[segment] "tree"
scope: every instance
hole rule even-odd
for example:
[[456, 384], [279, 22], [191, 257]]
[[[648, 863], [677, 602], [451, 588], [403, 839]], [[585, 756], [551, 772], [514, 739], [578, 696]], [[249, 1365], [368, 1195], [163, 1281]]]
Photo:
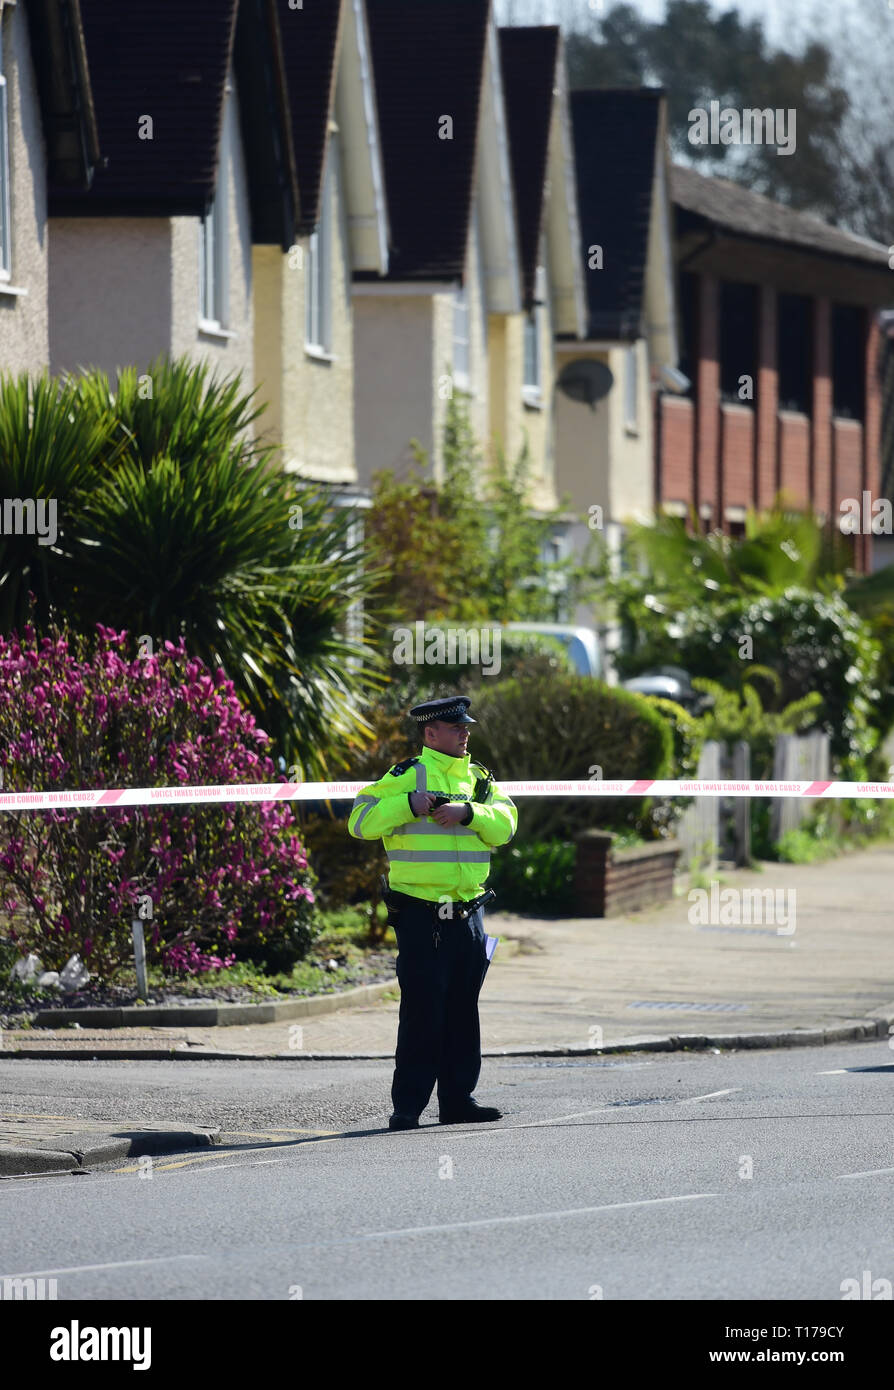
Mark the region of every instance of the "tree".
[[444, 483], [429, 481], [427, 455], [415, 444], [415, 467], [404, 480], [387, 471], [374, 477], [373, 505], [367, 516], [367, 535], [371, 564], [383, 575], [373, 606], [381, 622], [446, 621], [489, 624], [516, 621], [556, 621], [559, 604], [572, 605], [593, 583], [594, 558], [591, 554], [579, 562], [547, 560], [544, 551], [563, 515], [560, 509], [537, 516], [529, 507], [530, 461], [526, 445], [512, 464], [498, 451], [490, 467], [485, 465], [460, 392], [448, 402], [444, 434]]
[[830, 734], [833, 752], [859, 778], [867, 774], [866, 762], [894, 720], [894, 643], [890, 641], [894, 611], [894, 574], [856, 576], [847, 571], [841, 539], [823, 528], [811, 515], [778, 509], [764, 516], [749, 514], [741, 541], [716, 532], [706, 535], [690, 534], [680, 518], [660, 517], [653, 525], [632, 527], [628, 540], [630, 564], [621, 578], [605, 581], [605, 592], [615, 600], [625, 645], [616, 662], [623, 677], [662, 665], [683, 665], [691, 675], [716, 679], [728, 690], [741, 691], [752, 661], [772, 669], [778, 677], [770, 706], [776, 712], [814, 690], [823, 697], [822, 725]]
[[[841, 15], [825, 42], [817, 36], [815, 7], [811, 6], [811, 31], [798, 52], [771, 49], [761, 20], [745, 21], [735, 9], [718, 14], [706, 0], [669, 0], [664, 18], [652, 23], [630, 4], [617, 4], [601, 18], [591, 10], [567, 39], [569, 75], [572, 87], [660, 85], [667, 91], [671, 152], [705, 172], [734, 179], [770, 198], [888, 243], [894, 218], [894, 160], [890, 136], [894, 102], [883, 53], [890, 54], [894, 32], [894, 13], [866, 20], [864, 43], [855, 49], [851, 27], [846, 40]], [[689, 111], [708, 107], [711, 100], [735, 109], [793, 109], [796, 113], [797, 146], [794, 157], [779, 157], [770, 145], [690, 145]], [[877, 63], [878, 83], [866, 82], [867, 63]], [[845, 55], [859, 51], [860, 63], [848, 63]], [[868, 93], [877, 91], [886, 94], [875, 101]]]
[[159, 359], [143, 374], [125, 368], [113, 384], [98, 370], [66, 381], [0, 379], [0, 472], [7, 497], [60, 498], [57, 544], [43, 547], [38, 536], [4, 537], [7, 565], [0, 581], [0, 608], [6, 632], [21, 622], [29, 588], [37, 594], [36, 624], [45, 626], [53, 608], [78, 631], [93, 634], [96, 622], [140, 636], [149, 651], [184, 637], [190, 654], [225, 670], [242, 698], [276, 742], [276, 751], [308, 777], [349, 765], [352, 746], [363, 742], [369, 728], [362, 709], [380, 683], [380, 662], [364, 635], [349, 635], [349, 618], [374, 583], [346, 511], [330, 507], [325, 496], [281, 472], [274, 451], [256, 444], [251, 430], [261, 411], [236, 377], [221, 381], [204, 365]]

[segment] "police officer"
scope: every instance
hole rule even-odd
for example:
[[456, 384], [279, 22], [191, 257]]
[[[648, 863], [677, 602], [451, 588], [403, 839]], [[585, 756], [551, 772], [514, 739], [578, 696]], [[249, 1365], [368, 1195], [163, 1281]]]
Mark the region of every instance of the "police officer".
[[437, 1082], [440, 1124], [448, 1124], [500, 1119], [499, 1109], [481, 1106], [471, 1097], [479, 1078], [481, 1061], [478, 997], [489, 964], [480, 902], [488, 874], [491, 848], [506, 844], [516, 832], [517, 812], [513, 802], [499, 791], [487, 769], [471, 760], [467, 752], [470, 699], [456, 696], [420, 704], [409, 711], [420, 727], [424, 744], [420, 754], [400, 762], [356, 797], [348, 820], [350, 834], [361, 840], [383, 839], [389, 862], [387, 905], [398, 943], [397, 970], [401, 999], [389, 1128], [397, 1130], [415, 1128]]

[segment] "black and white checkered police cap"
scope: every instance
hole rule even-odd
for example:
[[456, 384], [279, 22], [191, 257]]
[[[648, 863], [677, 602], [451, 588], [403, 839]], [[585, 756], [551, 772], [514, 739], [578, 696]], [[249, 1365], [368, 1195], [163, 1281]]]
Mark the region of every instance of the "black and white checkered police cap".
[[419, 724], [435, 720], [457, 724], [473, 724], [478, 723], [467, 714], [471, 701], [468, 697], [452, 696], [417, 705], [408, 712]]

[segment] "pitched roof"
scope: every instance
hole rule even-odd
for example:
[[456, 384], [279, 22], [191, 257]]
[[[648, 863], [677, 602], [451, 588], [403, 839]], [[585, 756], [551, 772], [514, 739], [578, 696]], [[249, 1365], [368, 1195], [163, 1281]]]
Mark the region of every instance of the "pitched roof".
[[541, 233], [545, 208], [545, 190], [550, 130], [556, 83], [556, 70], [559, 48], [559, 29], [555, 26], [500, 28], [499, 33], [501, 66], [508, 125], [511, 167], [520, 245], [524, 302], [526, 309], [533, 304]]
[[67, 11], [61, 0], [29, 0], [25, 13], [29, 28], [29, 43], [38, 91], [47, 156], [47, 178], [72, 188], [88, 189], [100, 156], [97, 125], [86, 55], [79, 0], [70, 0]]
[[[152, 4], [108, 4], [108, 0], [80, 0], [85, 39], [101, 144], [108, 166], [97, 175], [92, 189], [79, 200], [57, 196], [56, 186], [50, 187], [50, 211], [80, 211], [93, 216], [203, 214], [214, 194], [226, 77], [231, 57], [238, 0], [153, 0]], [[140, 122], [152, 118], [152, 138], [141, 135]]]
[[574, 90], [570, 97], [575, 143], [575, 159], [584, 265], [588, 267], [591, 245], [602, 246], [602, 270], [586, 269], [589, 338], [633, 339], [640, 336], [643, 316], [645, 278], [662, 90], [658, 88]]
[[300, 197], [299, 235], [311, 234], [319, 220], [323, 176], [329, 123], [335, 85], [342, 0], [310, 0], [301, 8], [291, 8], [288, 0], [275, 0], [283, 48], [283, 62], [291, 114], [291, 125]]
[[[441, 3], [419, 0], [366, 0], [391, 232], [391, 252], [388, 279], [458, 279], [463, 274], [473, 198], [478, 126], [491, 0], [466, 0]], [[439, 138], [446, 116], [452, 119], [452, 138]]]
[[[277, 74], [277, 30], [274, 0], [152, 0], [151, 4], [80, 0], [87, 59], [105, 168], [98, 169], [90, 191], [77, 193], [53, 180], [48, 189], [50, 215], [145, 216], [205, 215], [214, 195], [228, 72], [233, 60], [241, 87], [240, 108], [255, 240], [290, 240], [295, 211], [294, 160], [282, 86]], [[241, 12], [237, 46], [237, 13]]]
[[285, 250], [294, 243], [299, 209], [298, 181], [281, 32], [276, 0], [239, 0], [234, 57], [242, 138], [251, 209], [252, 241], [257, 244], [280, 244]]
[[671, 196], [675, 205], [696, 220], [736, 235], [798, 246], [817, 253], [861, 261], [887, 268], [889, 250], [879, 243], [834, 227], [807, 213], [795, 211], [731, 181], [703, 174], [682, 165], [673, 165], [671, 171]]

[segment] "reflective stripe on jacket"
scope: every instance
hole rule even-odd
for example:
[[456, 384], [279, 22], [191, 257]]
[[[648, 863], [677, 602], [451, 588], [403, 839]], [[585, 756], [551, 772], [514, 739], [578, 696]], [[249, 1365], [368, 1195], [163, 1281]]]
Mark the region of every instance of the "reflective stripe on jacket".
[[419, 756], [419, 761], [397, 775], [392, 771], [357, 794], [347, 824], [353, 837], [365, 840], [382, 839], [389, 861], [389, 884], [393, 889], [434, 902], [443, 897], [468, 901], [482, 892], [488, 876], [491, 849], [507, 843], [515, 833], [518, 813], [514, 803], [491, 782], [484, 803], [473, 803], [471, 824], [442, 827], [429, 816], [414, 818], [407, 794], [418, 791], [450, 794], [454, 799], [471, 801], [477, 780], [484, 770], [467, 755], [458, 759], [425, 746]]

